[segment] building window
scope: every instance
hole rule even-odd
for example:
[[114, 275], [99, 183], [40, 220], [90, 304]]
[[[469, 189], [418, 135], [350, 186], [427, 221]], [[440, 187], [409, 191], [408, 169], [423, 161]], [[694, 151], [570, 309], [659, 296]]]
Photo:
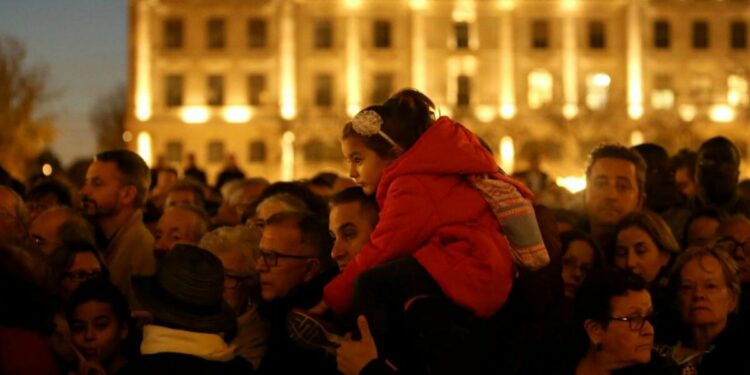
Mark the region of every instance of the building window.
[[327, 49], [332, 48], [333, 44], [333, 22], [329, 19], [320, 19], [315, 22], [314, 29], [314, 47], [320, 49]]
[[602, 49], [606, 48], [606, 30], [604, 22], [600, 21], [591, 21], [588, 26], [589, 32], [589, 48], [594, 49]]
[[742, 76], [733, 74], [728, 76], [727, 83], [727, 103], [733, 106], [742, 107], [747, 107], [749, 103], [748, 92], [748, 82], [746, 78]]
[[373, 24], [373, 43], [375, 48], [391, 48], [391, 22], [383, 20], [376, 20]]
[[171, 141], [166, 144], [166, 158], [167, 162], [172, 163], [180, 163], [182, 160], [183, 146], [181, 142], [177, 141]]
[[469, 24], [466, 22], [456, 22], [454, 24], [455, 40], [455, 44], [457, 49], [465, 49], [469, 48]]
[[547, 70], [538, 69], [537, 70], [531, 71], [528, 76], [528, 104], [531, 109], [538, 109], [552, 101], [553, 95], [553, 77]]
[[607, 107], [608, 99], [608, 93], [611, 80], [610, 76], [605, 73], [595, 73], [589, 75], [586, 80], [587, 91], [586, 96], [586, 106], [592, 110], [601, 110]]
[[261, 74], [249, 74], [247, 80], [247, 86], [248, 104], [254, 106], [262, 105], [267, 102], [266, 99], [267, 94], [266, 91], [266, 85], [265, 76]]
[[207, 104], [213, 106], [220, 106], [224, 104], [224, 77], [220, 75], [209, 75], [207, 81]]
[[694, 21], [692, 25], [692, 42], [693, 48], [698, 49], [705, 49], [709, 47], [709, 26], [707, 21]]
[[660, 49], [666, 49], [670, 48], [671, 43], [670, 36], [671, 31], [670, 29], [670, 25], [667, 21], [663, 20], [659, 20], [654, 22], [654, 47]]
[[180, 75], [167, 75], [165, 81], [165, 102], [168, 107], [172, 107], [181, 106], [183, 103], [183, 77]]
[[457, 89], [456, 105], [459, 107], [469, 107], [471, 100], [471, 77], [464, 75], [460, 75], [457, 79]]
[[672, 78], [668, 75], [656, 75], [654, 82], [654, 87], [651, 96], [651, 105], [654, 110], [671, 110], [674, 106], [675, 96], [673, 87], [672, 86]]
[[267, 25], [265, 19], [257, 18], [251, 18], [247, 23], [247, 28], [248, 48], [262, 48], [266, 46], [267, 42]]
[[531, 43], [533, 49], [544, 49], [549, 47], [549, 24], [547, 20], [533, 20], [532, 23], [532, 31], [531, 35], [532, 39]]
[[214, 164], [223, 162], [225, 158], [224, 153], [225, 153], [224, 144], [221, 140], [213, 140], [208, 143], [208, 162]]
[[182, 48], [183, 44], [183, 20], [179, 18], [169, 18], [164, 21], [164, 44], [165, 48], [172, 49], [177, 49]]
[[730, 41], [732, 49], [747, 49], [747, 26], [746, 22], [742, 21], [733, 21], [730, 25]]
[[265, 162], [267, 157], [267, 152], [266, 143], [261, 140], [250, 141], [248, 152], [248, 158], [249, 162]]
[[371, 100], [372, 103], [382, 103], [386, 101], [390, 96], [393, 91], [393, 75], [388, 73], [384, 73], [380, 74], [375, 74], [373, 81], [373, 88]]
[[329, 74], [318, 74], [315, 78], [315, 105], [319, 107], [328, 107], [332, 106], [333, 98], [333, 77]]
[[221, 18], [212, 18], [207, 21], [207, 48], [212, 49], [221, 49], [225, 47], [225, 20]]

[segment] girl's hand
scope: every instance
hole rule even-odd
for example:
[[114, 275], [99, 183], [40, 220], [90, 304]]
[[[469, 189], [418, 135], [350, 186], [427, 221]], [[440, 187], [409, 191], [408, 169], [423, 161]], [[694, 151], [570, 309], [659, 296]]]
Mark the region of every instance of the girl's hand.
[[324, 315], [329, 309], [326, 303], [322, 300], [317, 304], [317, 305], [309, 309], [308, 312], [315, 315], [320, 316]]
[[346, 375], [357, 375], [371, 361], [377, 359], [378, 354], [375, 342], [370, 332], [366, 318], [361, 314], [357, 320], [358, 327], [361, 334], [361, 340], [355, 341], [351, 339], [351, 333], [347, 333], [336, 353], [337, 366], [340, 372]]

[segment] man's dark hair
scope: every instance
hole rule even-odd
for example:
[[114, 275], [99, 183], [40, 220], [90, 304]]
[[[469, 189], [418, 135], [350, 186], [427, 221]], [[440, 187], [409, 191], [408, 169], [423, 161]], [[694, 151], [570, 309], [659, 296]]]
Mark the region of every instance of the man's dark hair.
[[313, 185], [320, 186], [324, 186], [329, 188], [333, 188], [335, 184], [339, 177], [336, 173], [330, 172], [320, 172], [311, 178], [309, 182]]
[[74, 310], [82, 304], [90, 301], [94, 301], [111, 304], [113, 313], [121, 325], [129, 323], [131, 318], [127, 300], [121, 292], [108, 280], [99, 278], [86, 281], [79, 286], [71, 295], [65, 306], [65, 315], [69, 323], [72, 322]]
[[58, 205], [70, 207], [73, 205], [72, 193], [70, 188], [62, 182], [54, 178], [47, 178], [40, 181], [33, 185], [28, 191], [26, 200], [27, 202], [41, 199], [50, 194], [56, 197]]
[[122, 173], [123, 177], [122, 183], [126, 185], [131, 185], [136, 187], [135, 207], [142, 207], [146, 202], [148, 189], [150, 185], [151, 176], [149, 168], [143, 159], [137, 154], [129, 150], [121, 149], [103, 151], [95, 156], [95, 161], [108, 162], [112, 162], [116, 164], [118, 170]]
[[738, 148], [732, 141], [725, 137], [721, 136], [717, 136], [709, 139], [702, 143], [698, 150], [697, 154], [700, 155], [701, 151], [702, 151], [708, 148], [728, 148], [736, 155], [738, 162], [741, 156]]
[[294, 223], [301, 233], [302, 243], [311, 246], [316, 252], [316, 256], [322, 261], [327, 262], [331, 260], [330, 253], [332, 248], [333, 242], [328, 230], [327, 221], [322, 220], [315, 215], [309, 213], [293, 212], [283, 212], [272, 215], [265, 222], [265, 227], [288, 222]]
[[621, 159], [633, 163], [636, 168], [636, 178], [638, 187], [640, 193], [645, 193], [645, 187], [647, 166], [642, 156], [637, 152], [629, 148], [619, 144], [601, 144], [594, 149], [589, 155], [585, 172], [587, 180], [590, 179], [593, 166], [599, 159], [608, 158]]
[[674, 170], [682, 168], [687, 168], [688, 175], [691, 180], [694, 180], [695, 174], [695, 170], [697, 157], [697, 153], [685, 148], [678, 151], [671, 159], [671, 163]]
[[194, 205], [200, 208], [205, 210], [205, 199], [203, 190], [199, 183], [195, 182], [191, 179], [181, 179], [183, 180], [178, 180], [168, 192], [167, 195], [174, 191], [187, 191], [193, 193], [195, 200]]
[[360, 186], [354, 186], [343, 190], [329, 198], [329, 206], [332, 208], [341, 204], [357, 202], [360, 204], [360, 213], [367, 216], [374, 228], [377, 223], [378, 219], [379, 208], [375, 199], [374, 196], [365, 194], [363, 190]]

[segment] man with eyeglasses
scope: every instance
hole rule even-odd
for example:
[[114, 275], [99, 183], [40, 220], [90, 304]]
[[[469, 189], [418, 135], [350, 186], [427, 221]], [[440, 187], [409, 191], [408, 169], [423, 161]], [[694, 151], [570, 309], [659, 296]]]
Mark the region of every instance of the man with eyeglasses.
[[738, 187], [740, 160], [740, 154], [738, 149], [729, 139], [719, 136], [705, 141], [698, 150], [696, 165], [696, 174], [697, 194], [689, 202], [689, 208], [694, 212], [699, 209], [709, 207], [718, 209], [729, 215], [739, 213], [750, 217], [750, 204], [742, 199], [738, 193]]
[[289, 338], [286, 320], [288, 314], [293, 308], [310, 309], [322, 298], [323, 287], [338, 271], [330, 257], [332, 245], [328, 230], [327, 223], [311, 214], [295, 212], [284, 212], [273, 215], [266, 219], [260, 243], [260, 257], [257, 261], [255, 269], [259, 273], [261, 288], [260, 314], [269, 320], [271, 328], [267, 353], [260, 366], [260, 373], [279, 374], [295, 374], [299, 373], [336, 374], [336, 365], [333, 359], [301, 348]]

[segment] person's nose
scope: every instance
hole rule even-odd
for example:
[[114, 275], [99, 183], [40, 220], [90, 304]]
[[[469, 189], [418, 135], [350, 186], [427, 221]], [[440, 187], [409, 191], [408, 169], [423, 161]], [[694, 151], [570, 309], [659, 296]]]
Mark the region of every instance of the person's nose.
[[258, 272], [264, 272], [268, 271], [269, 267], [267, 266], [263, 257], [262, 256], [258, 258], [255, 264], [255, 270]]
[[343, 245], [341, 240], [336, 240], [333, 247], [331, 252], [331, 256], [334, 260], [344, 258], [348, 252], [346, 249], [346, 246]]
[[640, 333], [645, 336], [653, 336], [655, 333], [655, 328], [651, 322], [651, 321], [646, 320], [645, 322], [644, 320], [644, 325], [641, 330]]
[[352, 177], [350, 178], [355, 179], [359, 177], [359, 174], [357, 170], [356, 165], [353, 163], [350, 164], [349, 173], [349, 177]]
[[626, 262], [626, 265], [628, 269], [634, 272], [636, 272], [638, 263], [638, 259], [636, 255], [631, 251], [628, 251]]
[[95, 338], [94, 330], [93, 326], [89, 325], [86, 330], [85, 335], [85, 339], [88, 341], [93, 341]]

